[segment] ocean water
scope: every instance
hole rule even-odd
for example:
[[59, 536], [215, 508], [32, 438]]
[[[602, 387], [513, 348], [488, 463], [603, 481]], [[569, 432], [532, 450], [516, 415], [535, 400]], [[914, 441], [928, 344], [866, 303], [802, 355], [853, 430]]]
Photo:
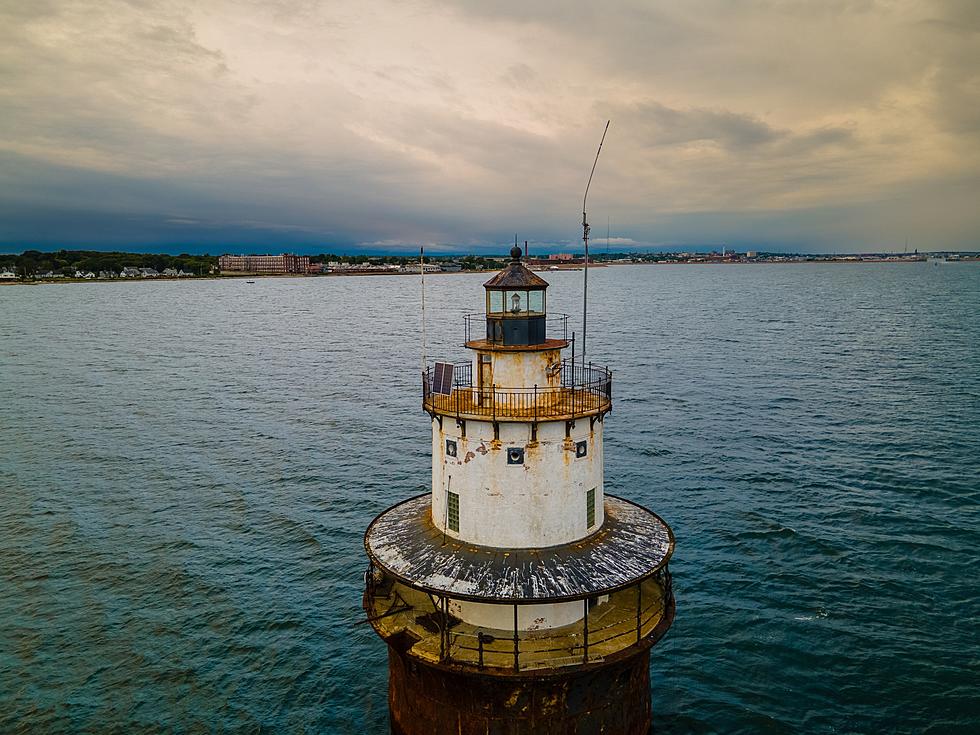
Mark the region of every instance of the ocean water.
[[[0, 287], [0, 733], [387, 733], [386, 655], [360, 610], [364, 528], [385, 507], [426, 488], [429, 421], [420, 408], [421, 326], [417, 277], [369, 277]], [[614, 370], [614, 409], [606, 424], [607, 490], [645, 504], [673, 524], [677, 619], [651, 658], [655, 724], [659, 733], [947, 733], [980, 731], [980, 585], [980, 264], [932, 264], [618, 267], [590, 271], [589, 358]], [[428, 277], [426, 333], [428, 358], [463, 358], [461, 314], [482, 309], [482, 275]], [[580, 314], [581, 273], [550, 273], [550, 310]]]

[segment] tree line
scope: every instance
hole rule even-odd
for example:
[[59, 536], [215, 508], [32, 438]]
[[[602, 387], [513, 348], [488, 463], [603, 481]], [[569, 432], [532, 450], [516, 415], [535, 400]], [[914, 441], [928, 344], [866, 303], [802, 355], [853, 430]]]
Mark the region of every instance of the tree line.
[[[174, 255], [154, 253], [110, 252], [62, 249], [50, 252], [27, 250], [20, 254], [0, 255], [0, 268], [12, 267], [19, 276], [30, 278], [49, 272], [71, 277], [78, 271], [98, 274], [102, 271], [121, 272], [125, 267], [152, 268], [160, 272], [167, 268], [172, 268], [198, 275], [207, 275], [213, 266], [217, 266], [218, 257], [209, 254], [199, 255], [184, 254]], [[341, 262], [351, 264], [383, 264], [406, 265], [418, 263], [418, 256], [386, 255], [352, 255], [322, 253], [310, 256], [312, 263]], [[464, 270], [496, 269], [500, 267], [499, 260], [470, 255], [461, 257], [444, 256], [424, 257], [426, 263], [452, 260], [461, 264]]]
[[217, 265], [217, 256], [184, 254], [174, 255], [147, 253], [110, 252], [75, 250], [61, 250], [53, 252], [44, 252], [28, 249], [19, 255], [0, 255], [0, 266], [14, 266], [18, 275], [31, 277], [49, 272], [71, 276], [77, 271], [98, 273], [103, 270], [118, 273], [127, 267], [142, 268], [152, 268], [161, 272], [167, 268], [173, 268], [197, 275], [208, 274], [212, 266]]

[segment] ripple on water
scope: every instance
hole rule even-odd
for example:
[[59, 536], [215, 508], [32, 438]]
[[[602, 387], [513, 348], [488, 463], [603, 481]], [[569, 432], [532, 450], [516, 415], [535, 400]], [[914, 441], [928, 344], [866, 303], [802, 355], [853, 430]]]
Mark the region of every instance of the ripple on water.
[[[428, 419], [419, 411], [417, 280], [389, 279], [263, 279], [248, 288], [237, 282], [96, 284], [0, 289], [0, 373], [5, 392], [0, 438], [0, 732], [387, 732], [385, 651], [360, 611], [364, 528], [384, 507], [423, 490], [428, 480]], [[659, 733], [938, 733], [975, 730], [980, 707], [974, 673], [980, 660], [976, 634], [980, 455], [980, 267], [965, 264], [941, 269], [913, 266], [718, 268], [606, 268], [591, 273], [590, 357], [612, 364], [616, 405], [606, 424], [606, 489], [646, 504], [673, 524], [677, 622], [652, 657], [653, 699]], [[432, 278], [427, 287], [429, 353], [458, 359], [461, 314], [481, 309], [480, 276]], [[553, 310], [579, 313], [580, 273], [551, 273]]]

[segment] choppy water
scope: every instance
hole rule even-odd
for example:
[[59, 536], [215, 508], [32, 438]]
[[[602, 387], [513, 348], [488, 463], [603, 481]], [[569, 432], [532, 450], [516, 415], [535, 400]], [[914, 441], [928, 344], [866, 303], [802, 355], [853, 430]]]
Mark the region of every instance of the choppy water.
[[[3, 287], [0, 299], [0, 732], [232, 732], [387, 733], [385, 647], [361, 621], [362, 530], [387, 505], [424, 489], [428, 476], [428, 419], [420, 410], [418, 282], [397, 277]], [[673, 563], [678, 619], [653, 656], [654, 718], [661, 733], [948, 733], [980, 729], [978, 606], [980, 463], [980, 265], [610, 267], [591, 271], [590, 357], [614, 368], [615, 405], [606, 427], [607, 490], [649, 505], [673, 525], [678, 541]], [[460, 314], [482, 308], [479, 275], [427, 279], [429, 357], [462, 357]], [[579, 313], [579, 273], [551, 274], [551, 309]]]

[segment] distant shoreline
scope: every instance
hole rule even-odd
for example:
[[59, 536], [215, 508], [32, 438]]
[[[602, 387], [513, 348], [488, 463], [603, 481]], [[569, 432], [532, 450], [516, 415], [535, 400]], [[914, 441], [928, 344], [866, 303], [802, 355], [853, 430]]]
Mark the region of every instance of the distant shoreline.
[[[397, 276], [419, 277], [419, 273], [407, 273], [379, 270], [367, 271], [316, 273], [305, 274], [295, 273], [226, 273], [215, 275], [182, 277], [162, 276], [142, 278], [80, 278], [68, 277], [28, 280], [10, 280], [0, 281], [0, 286], [62, 285], [67, 284], [100, 283], [184, 282], [277, 278], [298, 278]], [[904, 264], [929, 264], [929, 259], [902, 258], [889, 260], [881, 259], [840, 259], [810, 260], [708, 261], [685, 260], [660, 262], [648, 261], [630, 263], [614, 262], [590, 264], [590, 269], [595, 268], [633, 266], [715, 266], [810, 265], [831, 264], [835, 265]], [[489, 274], [490, 270], [464, 270], [460, 271], [440, 271], [425, 274], [430, 277]], [[559, 267], [554, 270], [547, 268], [531, 268], [539, 273], [580, 272], [585, 269], [582, 265], [570, 267]], [[932, 262], [948, 264], [980, 262], [980, 255]]]

